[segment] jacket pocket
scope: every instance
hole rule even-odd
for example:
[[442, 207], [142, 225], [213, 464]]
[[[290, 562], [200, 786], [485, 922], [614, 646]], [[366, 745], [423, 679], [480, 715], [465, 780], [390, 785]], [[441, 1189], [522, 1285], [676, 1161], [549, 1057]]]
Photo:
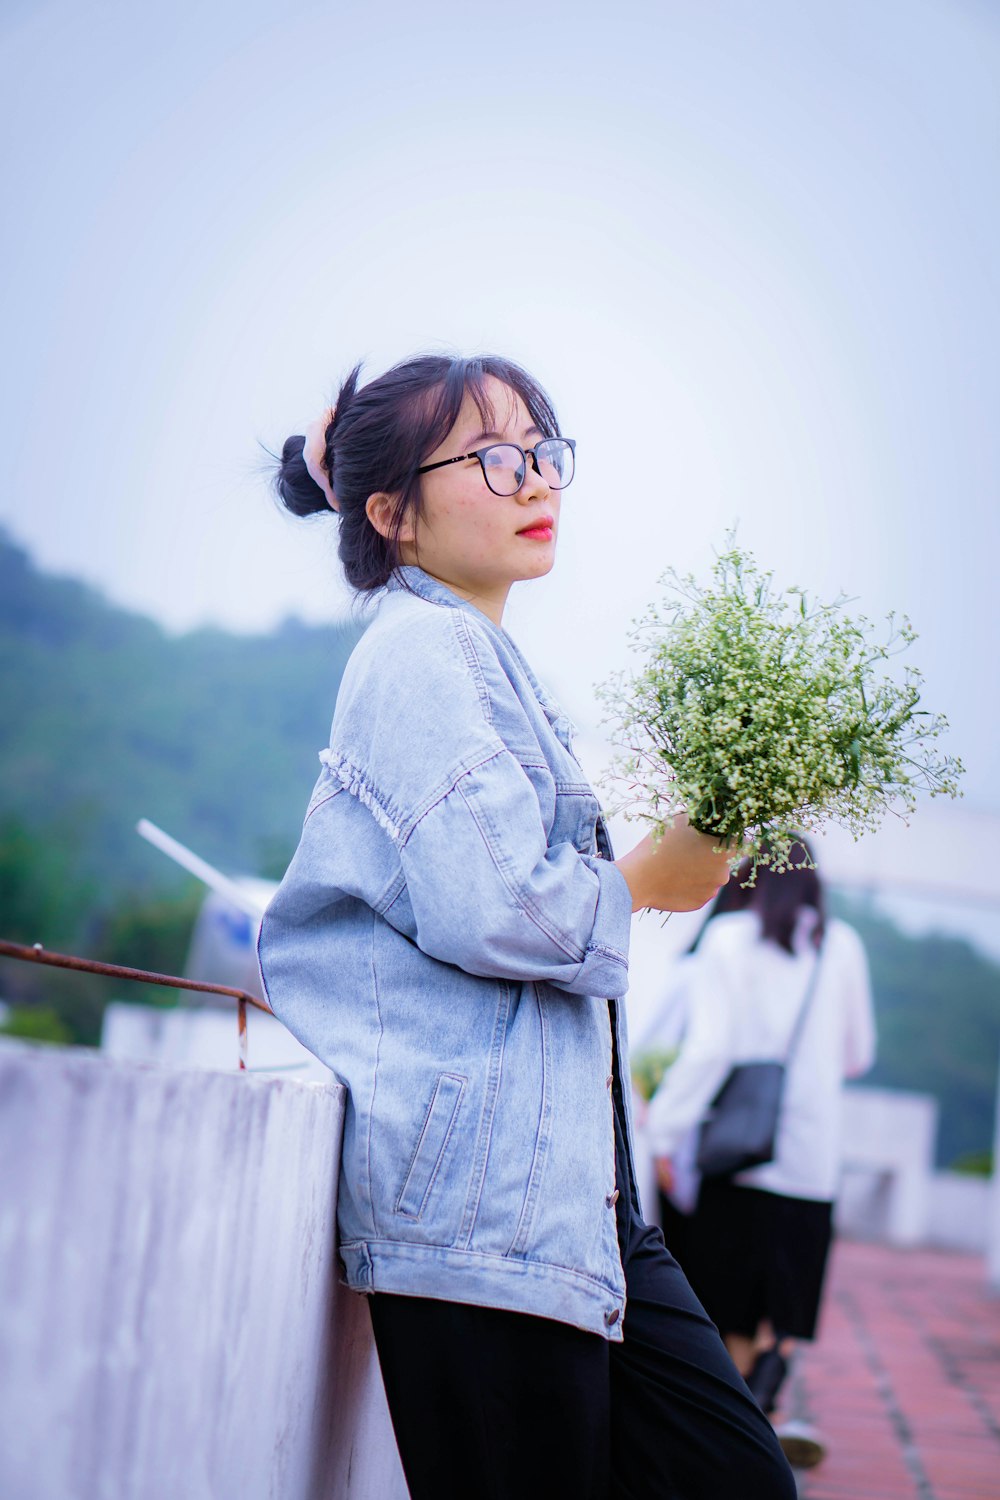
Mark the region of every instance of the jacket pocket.
[[441, 1165], [458, 1113], [468, 1079], [460, 1075], [440, 1073], [396, 1206], [396, 1212], [412, 1218], [421, 1216]]

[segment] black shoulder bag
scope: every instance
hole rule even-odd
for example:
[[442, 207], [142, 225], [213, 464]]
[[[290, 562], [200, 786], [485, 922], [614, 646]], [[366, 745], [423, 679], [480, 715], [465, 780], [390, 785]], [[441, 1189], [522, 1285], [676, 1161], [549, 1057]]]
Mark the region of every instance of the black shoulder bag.
[[733, 1067], [715, 1097], [700, 1130], [696, 1166], [704, 1177], [727, 1177], [744, 1170], [771, 1162], [774, 1158], [779, 1117], [787, 1067], [798, 1043], [815, 989], [820, 967], [821, 952], [817, 952], [815, 963], [783, 1061], [756, 1061], [739, 1064]]

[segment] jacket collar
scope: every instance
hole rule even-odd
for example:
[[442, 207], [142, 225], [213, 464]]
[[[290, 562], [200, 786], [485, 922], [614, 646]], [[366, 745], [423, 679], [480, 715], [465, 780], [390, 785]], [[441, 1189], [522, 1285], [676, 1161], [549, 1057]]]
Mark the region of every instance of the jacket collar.
[[491, 632], [497, 636], [514, 655], [529, 681], [536, 696], [550, 722], [565, 726], [567, 741], [573, 727], [560, 707], [538, 680], [527, 661], [509, 634], [469, 601], [461, 599], [443, 583], [415, 565], [400, 565], [390, 577], [386, 586], [387, 592], [392, 593], [406, 589], [433, 603], [467, 611], [482, 621]]
[[477, 614], [482, 613], [467, 601], [463, 600], [439, 580], [433, 577], [417, 565], [399, 565], [391, 575], [385, 587], [390, 592], [408, 590], [429, 601], [451, 607], [461, 607], [474, 610]]
[[442, 582], [415, 565], [399, 565], [391, 576], [386, 586], [388, 592], [399, 592], [408, 590], [431, 602], [448, 607], [461, 609], [474, 615], [507, 644], [513, 645], [510, 636], [488, 616], [472, 603], [458, 596]]

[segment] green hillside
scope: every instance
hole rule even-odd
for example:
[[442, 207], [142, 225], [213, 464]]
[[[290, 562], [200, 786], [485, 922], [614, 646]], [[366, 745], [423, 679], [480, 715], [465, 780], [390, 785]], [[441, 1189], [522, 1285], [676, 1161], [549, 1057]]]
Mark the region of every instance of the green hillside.
[[879, 1033], [878, 1059], [864, 1083], [935, 1094], [941, 1105], [937, 1160], [944, 1166], [987, 1151], [991, 1148], [1000, 1050], [1000, 969], [965, 941], [944, 934], [906, 935], [869, 904], [834, 900], [835, 910], [856, 928], [863, 940], [870, 964]]
[[[0, 936], [129, 961], [134, 946], [122, 913], [132, 913], [140, 930], [152, 937], [149, 912], [178, 934], [159, 957], [183, 961], [186, 922], [201, 890], [135, 834], [135, 823], [145, 815], [228, 872], [278, 873], [294, 847], [308, 795], [318, 770], [317, 752], [326, 742], [339, 678], [358, 633], [357, 627], [313, 627], [291, 619], [268, 636], [241, 636], [210, 628], [172, 637], [147, 618], [124, 611], [80, 583], [39, 573], [25, 552], [0, 535], [0, 686], [4, 708], [0, 723]], [[22, 966], [5, 967], [0, 994], [34, 989]]]
[[[173, 638], [148, 619], [119, 609], [77, 582], [42, 575], [19, 548], [0, 539], [0, 936], [172, 972], [181, 966], [202, 889], [136, 836], [135, 822], [146, 815], [225, 870], [278, 875], [294, 847], [344, 663], [357, 636], [356, 628], [309, 627], [291, 620], [268, 636], [246, 637], [208, 629]], [[1000, 1032], [1000, 970], [965, 943], [937, 935], [911, 939], [870, 906], [838, 904], [838, 911], [858, 927], [870, 955], [880, 1031], [879, 1062], [870, 1082], [935, 1093], [941, 1102], [940, 1161], [990, 1148]], [[33, 1034], [94, 1043], [108, 989], [103, 982], [7, 962], [0, 967], [0, 994], [20, 1007], [12, 1024]]]

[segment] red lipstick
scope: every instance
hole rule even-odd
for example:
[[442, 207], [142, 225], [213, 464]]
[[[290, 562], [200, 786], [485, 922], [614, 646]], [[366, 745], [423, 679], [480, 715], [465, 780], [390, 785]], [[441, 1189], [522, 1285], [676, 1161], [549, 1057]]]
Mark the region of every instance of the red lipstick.
[[554, 518], [550, 515], [543, 515], [524, 528], [518, 531], [517, 535], [531, 539], [546, 541], [552, 540], [554, 532]]

